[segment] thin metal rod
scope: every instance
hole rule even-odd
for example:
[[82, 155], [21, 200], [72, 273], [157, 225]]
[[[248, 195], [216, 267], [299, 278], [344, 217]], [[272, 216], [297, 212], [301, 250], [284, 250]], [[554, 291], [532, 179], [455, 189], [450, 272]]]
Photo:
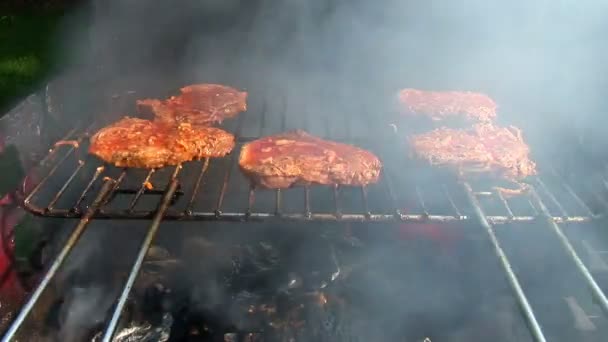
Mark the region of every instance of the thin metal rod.
[[227, 169], [224, 175], [224, 179], [222, 185], [218, 198], [215, 211], [217, 216], [221, 216], [222, 210], [221, 210], [226, 192], [228, 187], [229, 182], [232, 170], [232, 163], [235, 155], [234, 151], [231, 157], [227, 159], [226, 163], [227, 165]]
[[522, 288], [518, 279], [513, 270], [509, 260], [502, 248], [492, 226], [488, 221], [482, 209], [478, 200], [474, 194], [472, 188], [467, 182], [463, 182], [463, 185], [468, 198], [475, 211], [475, 213], [480, 223], [486, 231], [495, 249], [495, 252], [498, 257], [509, 282], [513, 290], [533, 336], [534, 340], [538, 342], [545, 342], [546, 340], [541, 327], [537, 320], [530, 304]]
[[429, 214], [423, 197], [419, 187], [417, 185], [415, 188], [416, 195], [419, 203], [423, 211], [424, 215], [428, 216]]
[[552, 218], [547, 208], [534, 188], [530, 188], [530, 195], [535, 201], [546, 219], [548, 224], [553, 230], [581, 273], [585, 279], [595, 298], [599, 303], [603, 311], [608, 315], [608, 299], [587, 268], [579, 256], [567, 237], [556, 222]]
[[246, 215], [251, 215], [255, 202], [255, 185], [251, 184], [250, 187], [248, 199], [248, 205], [246, 213]]
[[85, 230], [90, 220], [99, 209], [104, 205], [105, 201], [114, 188], [115, 180], [108, 179], [103, 185], [100, 191], [90, 207], [80, 221], [55, 259], [35, 290], [30, 297], [2, 339], [2, 342], [7, 342], [12, 340], [27, 317], [63, 263]]
[[79, 210], [78, 209], [82, 202], [83, 201], [95, 182], [103, 172], [105, 168], [103, 165], [98, 167], [97, 167], [95, 172], [93, 176], [84, 189], [81, 194], [77, 201], [73, 207], [73, 211]]
[[339, 219], [342, 215], [341, 211], [340, 200], [339, 185], [334, 185], [333, 188], [333, 195], [335, 210], [335, 217]]
[[446, 185], [444, 184], [442, 184], [442, 189], [451, 206], [455, 213], [458, 218], [462, 217], [463, 216], [454, 201]]
[[312, 212], [311, 214], [310, 199], [310, 189], [308, 185], [307, 184], [304, 188], [305, 207], [305, 216], [307, 217], [311, 217]]
[[542, 189], [552, 202], [556, 205], [560, 212], [562, 216], [567, 217], [568, 215], [567, 211], [565, 210], [561, 204], [554, 195], [540, 178], [536, 178], [537, 183], [539, 184]]
[[538, 216], [539, 214], [538, 210], [537, 209], [532, 202], [531, 199], [528, 198], [527, 201], [529, 204], [533, 212], [534, 216]]
[[361, 196], [366, 216], [371, 216], [371, 212], [369, 208], [368, 200], [367, 187], [365, 186], [361, 186], [360, 189], [361, 192]]
[[114, 310], [112, 317], [102, 339], [103, 342], [111, 342], [119, 320], [131, 290], [135, 282], [146, 255], [158, 231], [162, 219], [177, 189], [179, 183], [177, 179], [173, 178], [170, 183], [159, 206], [145, 238], [140, 247], [137, 258], [134, 264]]
[[[43, 166], [55, 155], [58, 150], [56, 147], [53, 147], [45, 157], [40, 161], [39, 165]], [[64, 141], [71, 140], [72, 137], [78, 129], [78, 127], [76, 127], [71, 130], [64, 136], [60, 139], [60, 140]]]
[[[233, 162], [237, 152], [233, 150], [228, 158], [226, 158], [227, 168], [224, 178], [223, 182], [217, 202], [215, 213], [216, 217], [220, 217], [222, 213], [221, 209], [223, 204], [225, 194], [228, 187], [229, 182], [232, 170]], [[238, 116], [237, 126], [234, 134], [237, 141], [240, 136], [243, 122], [243, 115]]]
[[48, 210], [52, 210], [56, 204], [57, 202], [67, 189], [73, 180], [83, 167], [84, 166], [84, 162], [82, 160], [78, 160], [78, 165], [68, 179], [62, 186], [60, 189], [56, 194], [47, 207]]
[[34, 188], [28, 196], [24, 199], [24, 203], [27, 204], [31, 201], [32, 197], [35, 195], [57, 170], [61, 164], [66, 161], [69, 156], [72, 155], [76, 148], [72, 146], [66, 153], [49, 171]]
[[393, 206], [393, 210], [394, 210], [397, 217], [398, 218], [402, 218], [402, 213], [400, 209], [399, 208], [396, 197], [393, 191], [392, 183], [390, 180], [390, 178], [387, 173], [384, 173], [382, 178], [381, 176], [381, 181], [384, 185], [386, 189], [388, 195], [390, 199]]
[[140, 187], [134, 197], [130, 203], [128, 208], [127, 210], [128, 212], [132, 212], [137, 204], [140, 198], [146, 190], [151, 178], [155, 172], [155, 169], [150, 169]]
[[574, 190], [555, 169], [554, 167], [551, 167], [551, 171], [554, 176], [559, 179], [561, 183], [572, 197], [574, 198], [578, 205], [586, 211], [587, 215], [594, 217], [595, 215], [588, 205], [582, 200]]
[[186, 212], [191, 213], [196, 199], [201, 187], [202, 180], [209, 166], [210, 160], [210, 158], [205, 158], [204, 162], [199, 173], [196, 181], [195, 184], [193, 192], [186, 208]]
[[282, 207], [282, 195], [281, 189], [276, 189], [275, 194], [275, 213], [278, 217], [279, 216], [281, 215]]
[[[108, 204], [112, 201], [120, 185], [126, 176], [127, 172], [127, 168], [123, 168], [119, 176], [115, 179], [115, 183], [112, 192], [108, 198], [107, 197], [106, 201]], [[105, 211], [101, 208], [98, 212], [102, 213]], [[103, 179], [110, 179], [112, 178], [106, 177]]]
[[503, 205], [507, 211], [509, 217], [513, 217], [515, 216], [508, 202], [504, 196], [503, 195], [501, 191], [496, 191], [495, 193], [496, 195], [503, 204]]

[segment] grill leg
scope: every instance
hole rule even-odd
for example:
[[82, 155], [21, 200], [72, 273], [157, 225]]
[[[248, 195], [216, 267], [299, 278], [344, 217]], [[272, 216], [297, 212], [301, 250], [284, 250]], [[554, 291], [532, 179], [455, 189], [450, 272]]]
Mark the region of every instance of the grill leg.
[[104, 204], [110, 193], [115, 189], [116, 181], [109, 179], [104, 182], [103, 186], [89, 209], [81, 219], [64, 246], [56, 258], [36, 289], [26, 303], [17, 317], [3, 337], [1, 342], [8, 342], [14, 339], [19, 329], [33, 308], [36, 304], [47, 287], [85, 230], [91, 218]]
[[507, 257], [500, 244], [492, 226], [489, 222], [478, 201], [470, 185], [465, 181], [463, 185], [468, 198], [474, 209], [479, 222], [487, 232], [504, 271], [518, 301], [518, 303], [526, 319], [527, 323], [535, 341], [540, 342], [546, 342], [546, 339], [524, 292], [515, 273], [513, 272], [512, 267]]
[[111, 342], [119, 320], [131, 290], [135, 282], [146, 255], [155, 237], [165, 213], [168, 208], [173, 197], [177, 189], [179, 181], [174, 177], [166, 190], [161, 203], [153, 219], [152, 223], [140, 248], [135, 262], [132, 268], [126, 283], [122, 291], [114, 311], [112, 317], [104, 334], [102, 342]]
[[547, 223], [553, 230], [578, 269], [580, 271], [591, 290], [593, 295], [600, 305], [603, 311], [608, 315], [608, 299], [600, 287], [595, 280], [591, 273], [580, 258], [568, 239], [559, 226], [552, 217], [547, 208], [534, 188], [530, 189], [531, 197], [538, 206], [541, 211], [542, 216], [546, 219]]

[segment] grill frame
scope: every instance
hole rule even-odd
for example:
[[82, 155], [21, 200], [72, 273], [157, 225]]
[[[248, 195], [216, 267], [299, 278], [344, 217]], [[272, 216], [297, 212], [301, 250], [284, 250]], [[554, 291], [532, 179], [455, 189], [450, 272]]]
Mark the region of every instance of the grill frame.
[[[214, 160], [208, 158], [190, 163], [196, 164], [199, 171], [187, 204], [183, 210], [166, 210], [163, 220], [198, 221], [232, 221], [236, 222], [261, 221], [310, 221], [379, 223], [402, 222], [424, 222], [447, 223], [474, 219], [475, 215], [470, 213], [455, 201], [446, 184], [442, 184], [445, 201], [450, 204], [451, 213], [435, 213], [433, 208], [428, 208], [420, 187], [415, 185], [418, 212], [411, 212], [401, 206], [395, 193], [393, 176], [384, 171], [378, 184], [356, 187], [363, 210], [357, 212], [345, 212], [339, 185], [331, 187], [333, 199], [332, 203], [334, 210], [330, 212], [316, 212], [311, 209], [310, 191], [314, 187], [330, 188], [326, 186], [305, 186], [296, 188], [304, 200], [301, 211], [285, 212], [282, 197], [283, 189], [267, 190], [259, 189], [250, 183], [246, 200], [247, 208], [241, 211], [223, 209], [227, 191], [233, 177], [233, 171], [241, 145], [258, 137], [240, 137], [242, 115], [237, 121], [237, 126], [234, 133], [237, 140], [237, 146], [228, 156]], [[28, 194], [24, 201], [24, 207], [34, 215], [57, 218], [83, 218], [88, 208], [84, 200], [94, 192], [94, 185], [99, 182], [103, 173], [107, 170], [116, 168], [86, 155], [85, 143], [94, 125], [90, 125], [78, 136], [75, 130], [70, 131], [62, 140], [70, 143], [56, 145], [42, 162], [41, 166], [49, 169], [38, 185]], [[129, 177], [129, 169], [123, 168], [115, 179], [119, 182], [113, 195], [126, 194], [134, 195], [127, 208], [115, 209], [102, 208], [93, 215], [92, 219], [150, 219], [156, 214], [155, 210], [136, 210], [137, 203], [147, 195], [162, 195], [164, 192], [154, 189], [149, 191], [146, 187], [151, 178], [159, 170], [149, 169], [137, 187], [121, 187], [122, 180]], [[547, 199], [558, 209], [558, 213], [551, 213], [552, 220], [557, 223], [588, 222], [599, 218], [602, 214], [595, 214], [568, 183], [563, 183], [570, 197], [584, 210], [584, 215], [570, 215], [561, 202], [545, 184], [540, 176], [533, 176], [529, 181], [536, 183]], [[516, 214], [502, 193], [486, 182], [480, 191], [473, 191], [475, 195], [499, 200], [503, 207], [499, 215], [485, 215], [487, 220], [493, 224], [521, 222], [538, 222], [542, 216], [537, 206], [528, 198], [531, 215], [520, 215]], [[214, 208], [197, 209], [195, 203], [201, 191], [201, 186], [210, 165], [224, 164], [224, 168], [222, 185], [213, 200], [216, 204]], [[73, 155], [76, 159], [80, 156], [70, 175], [46, 205], [36, 202], [36, 196], [53, 177], [57, 170]], [[74, 186], [74, 181], [87, 164], [95, 163], [95, 170], [79, 190], [80, 195], [70, 207], [57, 208], [56, 205], [68, 189]], [[369, 209], [368, 191], [370, 187], [383, 188], [384, 202], [392, 209], [382, 212], [375, 212]], [[257, 195], [262, 191], [274, 191], [274, 211], [257, 211], [253, 210]], [[472, 179], [454, 179], [460, 189], [464, 183], [474, 183]], [[395, 125], [392, 139], [401, 146], [400, 136]], [[403, 157], [402, 163], [417, 163]], [[176, 197], [186, 194], [178, 189]], [[551, 168], [552, 172], [558, 177], [557, 172]], [[106, 203], [112, 202], [111, 197]]]
[[[70, 156], [78, 154], [78, 148], [87, 137], [93, 125], [81, 130], [85, 134], [78, 134], [76, 129], [69, 132], [62, 140], [75, 140], [79, 145], [56, 145], [41, 162], [42, 167], [51, 169], [24, 201], [24, 208], [37, 215], [49, 217], [78, 218], [78, 224], [34, 292], [1, 341], [11, 341], [77, 242], [91, 220], [96, 219], [152, 219], [148, 231], [140, 246], [137, 259], [133, 265], [104, 334], [103, 341], [111, 341], [116, 330], [126, 300], [141, 268], [142, 262], [154, 239], [162, 220], [243, 221], [313, 221], [346, 222], [351, 221], [375, 223], [400, 222], [425, 222], [446, 223], [458, 221], [479, 223], [487, 234], [535, 341], [547, 341], [525, 293], [495, 232], [496, 226], [502, 223], [529, 223], [544, 224], [557, 235], [564, 248], [582, 274], [593, 295], [604, 311], [608, 313], [608, 300], [558, 224], [569, 222], [590, 222], [602, 216], [593, 212], [567, 183], [567, 191], [576, 202], [580, 202], [588, 215], [569, 216], [568, 212], [540, 177], [533, 178], [527, 199], [534, 214], [525, 216], [516, 215], [503, 195], [495, 189], [476, 191], [472, 185], [474, 180], [459, 179], [457, 184], [463, 191], [472, 210], [465, 213], [449, 198], [454, 210], [452, 215], [431, 215], [419, 188], [414, 189], [422, 212], [413, 214], [403, 213], [396, 204], [394, 212], [380, 216], [369, 212], [353, 214], [341, 212], [337, 188], [333, 190], [336, 211], [332, 213], [311, 213], [309, 201], [302, 213], [293, 214], [281, 212], [281, 192], [275, 192], [276, 203], [274, 212], [261, 213], [251, 212], [223, 212], [221, 208], [231, 175], [226, 173], [217, 199], [218, 207], [213, 211], [198, 213], [192, 211], [187, 215], [176, 215], [169, 210], [180, 181], [179, 176], [181, 166], [176, 167], [163, 190], [155, 190], [153, 194], [162, 195], [154, 210], [138, 214], [119, 215], [102, 210], [119, 191], [135, 194], [136, 198], [143, 196], [146, 192], [144, 183], [157, 171], [148, 171], [139, 188], [121, 189], [120, 185], [127, 177], [127, 171], [123, 169], [117, 177], [101, 177], [106, 168], [97, 168], [76, 202], [81, 205], [96, 181], [101, 180], [103, 185], [92, 204], [84, 207], [85, 210], [63, 210], [54, 208], [61, 196], [86, 164], [79, 162], [73, 172], [68, 178], [69, 182], [60, 186], [62, 190], [45, 206], [38, 206], [32, 201], [35, 195]], [[505, 215], [488, 215], [480, 200], [485, 198], [494, 198], [504, 205]], [[237, 121], [236, 137], [240, 143], [253, 139], [240, 136], [243, 114]], [[557, 214], [551, 212], [545, 204], [546, 199], [559, 209]], [[201, 171], [205, 171], [211, 163], [208, 159], [201, 162]], [[400, 141], [399, 132], [395, 125], [392, 137]], [[285, 130], [286, 115], [282, 115], [281, 130]], [[224, 160], [234, 161], [237, 150]], [[201, 172], [195, 183], [199, 185], [205, 172]], [[266, 112], [262, 111], [261, 122], [266, 121]], [[390, 197], [393, 188], [390, 183], [387, 188]], [[252, 201], [251, 194], [248, 199], [251, 209]], [[308, 198], [306, 187], [303, 197]], [[390, 181], [385, 174], [382, 179]], [[366, 190], [361, 189], [362, 198]]]

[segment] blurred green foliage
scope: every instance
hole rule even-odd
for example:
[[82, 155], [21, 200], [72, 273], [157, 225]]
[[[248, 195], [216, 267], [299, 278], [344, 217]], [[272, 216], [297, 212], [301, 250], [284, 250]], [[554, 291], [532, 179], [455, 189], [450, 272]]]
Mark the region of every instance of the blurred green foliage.
[[33, 13], [24, 13], [5, 15], [0, 14], [0, 116], [16, 103], [19, 99], [36, 89], [59, 65], [57, 56], [52, 48], [56, 45], [55, 34], [59, 26], [63, 13], [59, 11], [37, 11]]

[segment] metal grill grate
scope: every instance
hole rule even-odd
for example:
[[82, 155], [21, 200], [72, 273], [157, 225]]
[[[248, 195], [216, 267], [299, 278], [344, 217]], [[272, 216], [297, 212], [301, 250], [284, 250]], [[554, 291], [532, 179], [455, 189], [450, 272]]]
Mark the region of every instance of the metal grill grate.
[[[47, 173], [25, 201], [26, 208], [40, 216], [81, 218], [78, 225], [3, 339], [8, 342], [12, 339], [92, 219], [151, 219], [150, 226], [104, 334], [103, 341], [111, 341], [133, 285], [162, 220], [228, 220], [232, 221], [275, 220], [393, 222], [443, 222], [475, 220], [485, 229], [526, 319], [535, 341], [546, 341], [542, 329], [494, 230], [498, 223], [535, 222], [545, 224], [553, 230], [581, 273], [601, 307], [608, 313], [608, 300], [560, 228], [559, 223], [589, 221], [599, 216], [596, 205], [583, 200], [575, 190], [551, 170], [532, 180], [531, 191], [526, 195], [506, 198], [489, 183], [476, 180], [463, 181], [407, 160], [401, 151], [399, 132], [389, 126], [380, 128], [381, 135], [363, 131], [363, 137], [379, 137], [375, 142], [357, 138], [351, 129], [356, 123], [355, 118], [342, 127], [345, 139], [333, 138], [368, 148], [380, 156], [385, 166], [382, 183], [364, 188], [310, 187], [277, 191], [253, 189], [238, 171], [236, 160], [241, 144], [254, 138], [299, 126], [319, 135], [329, 137], [339, 125], [327, 119], [300, 117], [302, 123], [290, 124], [292, 117], [284, 108], [272, 111], [265, 102], [242, 115], [236, 122], [226, 122], [226, 128], [236, 133], [239, 144], [230, 156], [217, 160], [208, 159], [162, 170], [121, 170], [107, 166], [86, 155], [88, 127], [83, 134], [70, 133], [64, 140], [75, 140], [77, 144], [60, 145], [52, 149], [42, 164]], [[319, 129], [309, 125], [323, 122], [326, 127]], [[278, 127], [268, 129], [268, 123], [279, 123]], [[599, 194], [600, 208], [607, 203]], [[154, 190], [146, 189], [147, 182], [154, 184]], [[260, 125], [257, 130], [252, 124]]]
[[[221, 159], [206, 159], [181, 165], [176, 176], [180, 185], [163, 220], [220, 220], [231, 221], [298, 220], [379, 222], [449, 222], [470, 219], [473, 210], [459, 181], [452, 175], [429, 168], [408, 159], [393, 147], [399, 143], [399, 135], [386, 126], [385, 131], [390, 138], [385, 137], [376, 142], [359, 140], [347, 141], [371, 150], [381, 157], [385, 165], [380, 182], [366, 187], [311, 186], [282, 190], [255, 189], [238, 170], [237, 157], [242, 144], [253, 139], [240, 137], [236, 147], [230, 155]], [[89, 129], [76, 137], [72, 131], [65, 139], [74, 143], [55, 146], [43, 163], [45, 172], [39, 184], [26, 198], [25, 207], [34, 214], [47, 217], [82, 218], [91, 204], [91, 199], [100, 188], [104, 177], [115, 179], [118, 183], [116, 189], [101, 209], [92, 216], [96, 219], [150, 219], [154, 214], [163, 188], [171, 179], [168, 168], [157, 170], [117, 169], [87, 155]], [[598, 216], [597, 203], [602, 207], [608, 204], [601, 195], [597, 195], [596, 204], [585, 203], [571, 186], [561, 180], [552, 169], [548, 176], [552, 183], [550, 188], [540, 177], [532, 180], [540, 191], [543, 199], [549, 203], [549, 212], [555, 223], [588, 221]], [[524, 195], [506, 198], [491, 183], [469, 180], [486, 210], [488, 222], [497, 223], [536, 221], [539, 216], [538, 208], [529, 197]], [[243, 120], [241, 119], [233, 130], [238, 135]]]

